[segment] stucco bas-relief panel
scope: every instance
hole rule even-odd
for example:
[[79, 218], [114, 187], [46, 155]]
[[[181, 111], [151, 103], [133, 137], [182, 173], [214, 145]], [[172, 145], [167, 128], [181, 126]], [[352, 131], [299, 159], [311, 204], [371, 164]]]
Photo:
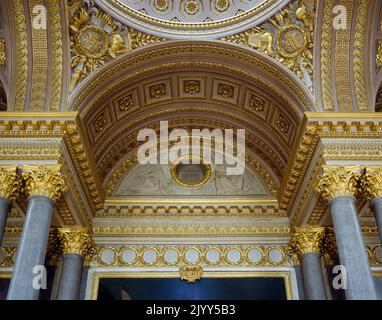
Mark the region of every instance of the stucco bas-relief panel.
[[250, 170], [246, 169], [243, 175], [226, 175], [226, 165], [211, 165], [211, 176], [205, 184], [197, 188], [190, 188], [184, 187], [176, 183], [171, 174], [172, 165], [150, 165], [138, 166], [123, 179], [122, 182], [113, 195], [116, 196], [181, 196], [239, 196], [266, 196], [270, 195], [260, 178], [253, 174]]

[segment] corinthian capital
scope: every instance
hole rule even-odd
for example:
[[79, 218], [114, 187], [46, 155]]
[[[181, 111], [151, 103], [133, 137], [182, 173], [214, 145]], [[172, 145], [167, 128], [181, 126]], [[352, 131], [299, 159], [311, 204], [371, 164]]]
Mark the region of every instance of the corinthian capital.
[[322, 245], [325, 234], [325, 228], [294, 228], [294, 231], [290, 240], [289, 245], [291, 251], [299, 256], [306, 253], [317, 253], [321, 252]]
[[364, 195], [367, 200], [373, 200], [382, 197], [382, 168], [366, 168], [366, 173], [362, 176], [361, 180], [361, 184], [362, 190]]
[[342, 196], [355, 196], [357, 189], [357, 184], [360, 179], [361, 175], [361, 169], [359, 166], [347, 167], [331, 167], [325, 166], [323, 175], [319, 177], [318, 185], [317, 190], [327, 202], [337, 197]]
[[18, 174], [17, 173], [17, 166], [8, 166], [4, 167], [0, 167], [0, 197], [2, 197], [8, 199], [12, 199], [16, 197], [21, 185], [21, 180]]
[[92, 245], [92, 240], [91, 233], [89, 228], [58, 228], [58, 238], [60, 247], [63, 254], [78, 254], [83, 256], [91, 249]]
[[65, 183], [61, 172], [61, 168], [60, 164], [55, 166], [23, 166], [22, 169], [23, 173], [22, 174], [24, 180], [26, 184], [25, 189], [28, 196], [46, 196], [54, 200], [58, 200], [66, 189]]

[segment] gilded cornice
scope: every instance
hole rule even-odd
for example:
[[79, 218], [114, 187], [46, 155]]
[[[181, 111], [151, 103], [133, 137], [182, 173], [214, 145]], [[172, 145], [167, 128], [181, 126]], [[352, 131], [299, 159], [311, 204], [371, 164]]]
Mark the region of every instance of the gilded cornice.
[[304, 254], [311, 253], [321, 253], [322, 243], [325, 236], [325, 228], [300, 228], [294, 227], [289, 244], [290, 250], [299, 256]]
[[233, 226], [233, 220], [220, 226], [195, 226], [195, 220], [190, 222], [188, 226], [160, 226], [156, 227], [152, 225], [149, 226], [141, 225], [127, 227], [118, 225], [114, 226], [113, 223], [99, 222], [98, 220], [93, 229], [94, 236], [111, 238], [116, 237], [136, 237], [143, 238], [148, 237], [173, 238], [177, 238], [181, 237], [185, 238], [204, 237], [225, 237], [229, 236], [236, 237], [263, 237], [267, 236], [272, 237], [287, 237], [290, 233], [290, 227], [284, 225], [274, 226], [255, 226], [251, 225], [243, 226]]
[[21, 180], [19, 175], [17, 171], [17, 166], [8, 166], [4, 167], [0, 167], [0, 197], [7, 199], [12, 199], [16, 198], [20, 190], [21, 186]]
[[197, 201], [185, 198], [167, 199], [147, 199], [107, 199], [104, 206], [104, 210], [96, 214], [96, 219], [108, 219], [112, 218], [125, 219], [140, 219], [144, 218], [149, 219], [155, 218], [164, 219], [175, 219], [179, 218], [186, 219], [209, 218], [239, 218], [243, 219], [254, 218], [287, 218], [286, 214], [279, 211], [277, 200], [268, 198], [262, 199], [200, 199]]
[[62, 169], [60, 165], [52, 166], [31, 166], [24, 165], [22, 168], [22, 176], [25, 183], [25, 190], [28, 196], [45, 196], [50, 198], [54, 200], [58, 200], [67, 189], [64, 180], [62, 173]]
[[77, 254], [82, 256], [86, 255], [91, 248], [93, 244], [91, 233], [91, 230], [88, 228], [60, 228], [57, 230], [57, 234], [61, 252], [64, 254]]
[[367, 200], [371, 200], [371, 201], [376, 199], [382, 197], [382, 168], [377, 168], [367, 167], [365, 173], [362, 177], [361, 182], [361, 189], [362, 187], [363, 194]]

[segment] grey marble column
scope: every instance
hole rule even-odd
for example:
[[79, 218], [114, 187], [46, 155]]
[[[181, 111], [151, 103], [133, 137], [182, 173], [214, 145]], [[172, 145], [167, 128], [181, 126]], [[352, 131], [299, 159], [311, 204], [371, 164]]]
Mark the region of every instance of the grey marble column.
[[379, 236], [381, 242], [382, 244], [382, 197], [379, 197], [371, 202], [371, 206], [373, 210], [375, 217], [377, 223]]
[[0, 198], [0, 247], [2, 244], [2, 242], [5, 230], [6, 224], [6, 223], [11, 202], [11, 201], [5, 198], [1, 197]]
[[317, 252], [313, 252], [309, 253], [303, 253], [301, 256], [301, 268], [302, 272], [305, 297], [306, 300], [327, 300], [327, 297], [321, 264], [321, 254]]
[[78, 254], [63, 254], [63, 261], [58, 291], [57, 300], [79, 300], [79, 297], [81, 280], [83, 261], [83, 257]]
[[39, 297], [40, 290], [33, 287], [33, 282], [37, 274], [33, 273], [33, 269], [37, 266], [43, 266], [44, 264], [53, 210], [54, 202], [51, 198], [44, 196], [33, 196], [29, 198], [28, 209], [19, 245], [14, 269], [7, 297], [8, 300], [37, 300]]
[[347, 286], [345, 293], [348, 300], [376, 300], [376, 295], [370, 266], [363, 239], [355, 205], [355, 198], [350, 196], [337, 197], [330, 201], [330, 205], [337, 242], [337, 246], [341, 265], [346, 268], [347, 282]]

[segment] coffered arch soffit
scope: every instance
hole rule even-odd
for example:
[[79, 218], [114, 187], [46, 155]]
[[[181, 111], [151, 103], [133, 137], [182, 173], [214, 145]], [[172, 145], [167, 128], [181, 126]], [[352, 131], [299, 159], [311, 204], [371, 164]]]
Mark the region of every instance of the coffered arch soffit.
[[280, 178], [286, 165], [300, 119], [305, 111], [315, 110], [311, 95], [289, 71], [263, 54], [245, 49], [235, 45], [209, 41], [196, 45], [189, 42], [178, 41], [153, 46], [137, 50], [102, 68], [82, 84], [71, 100], [71, 109], [79, 110], [88, 130], [89, 137], [102, 178], [118, 164], [125, 155], [117, 153], [124, 149], [120, 143], [125, 143], [131, 137], [131, 143], [135, 144], [137, 128], [144, 128], [162, 120], [173, 119], [181, 129], [187, 122], [176, 121], [186, 114], [192, 119], [200, 119], [198, 129], [203, 123], [203, 119], [208, 120], [203, 126], [214, 127], [213, 122], [219, 120], [227, 127], [246, 128], [253, 151], [271, 163], [270, 170], [276, 177]]

